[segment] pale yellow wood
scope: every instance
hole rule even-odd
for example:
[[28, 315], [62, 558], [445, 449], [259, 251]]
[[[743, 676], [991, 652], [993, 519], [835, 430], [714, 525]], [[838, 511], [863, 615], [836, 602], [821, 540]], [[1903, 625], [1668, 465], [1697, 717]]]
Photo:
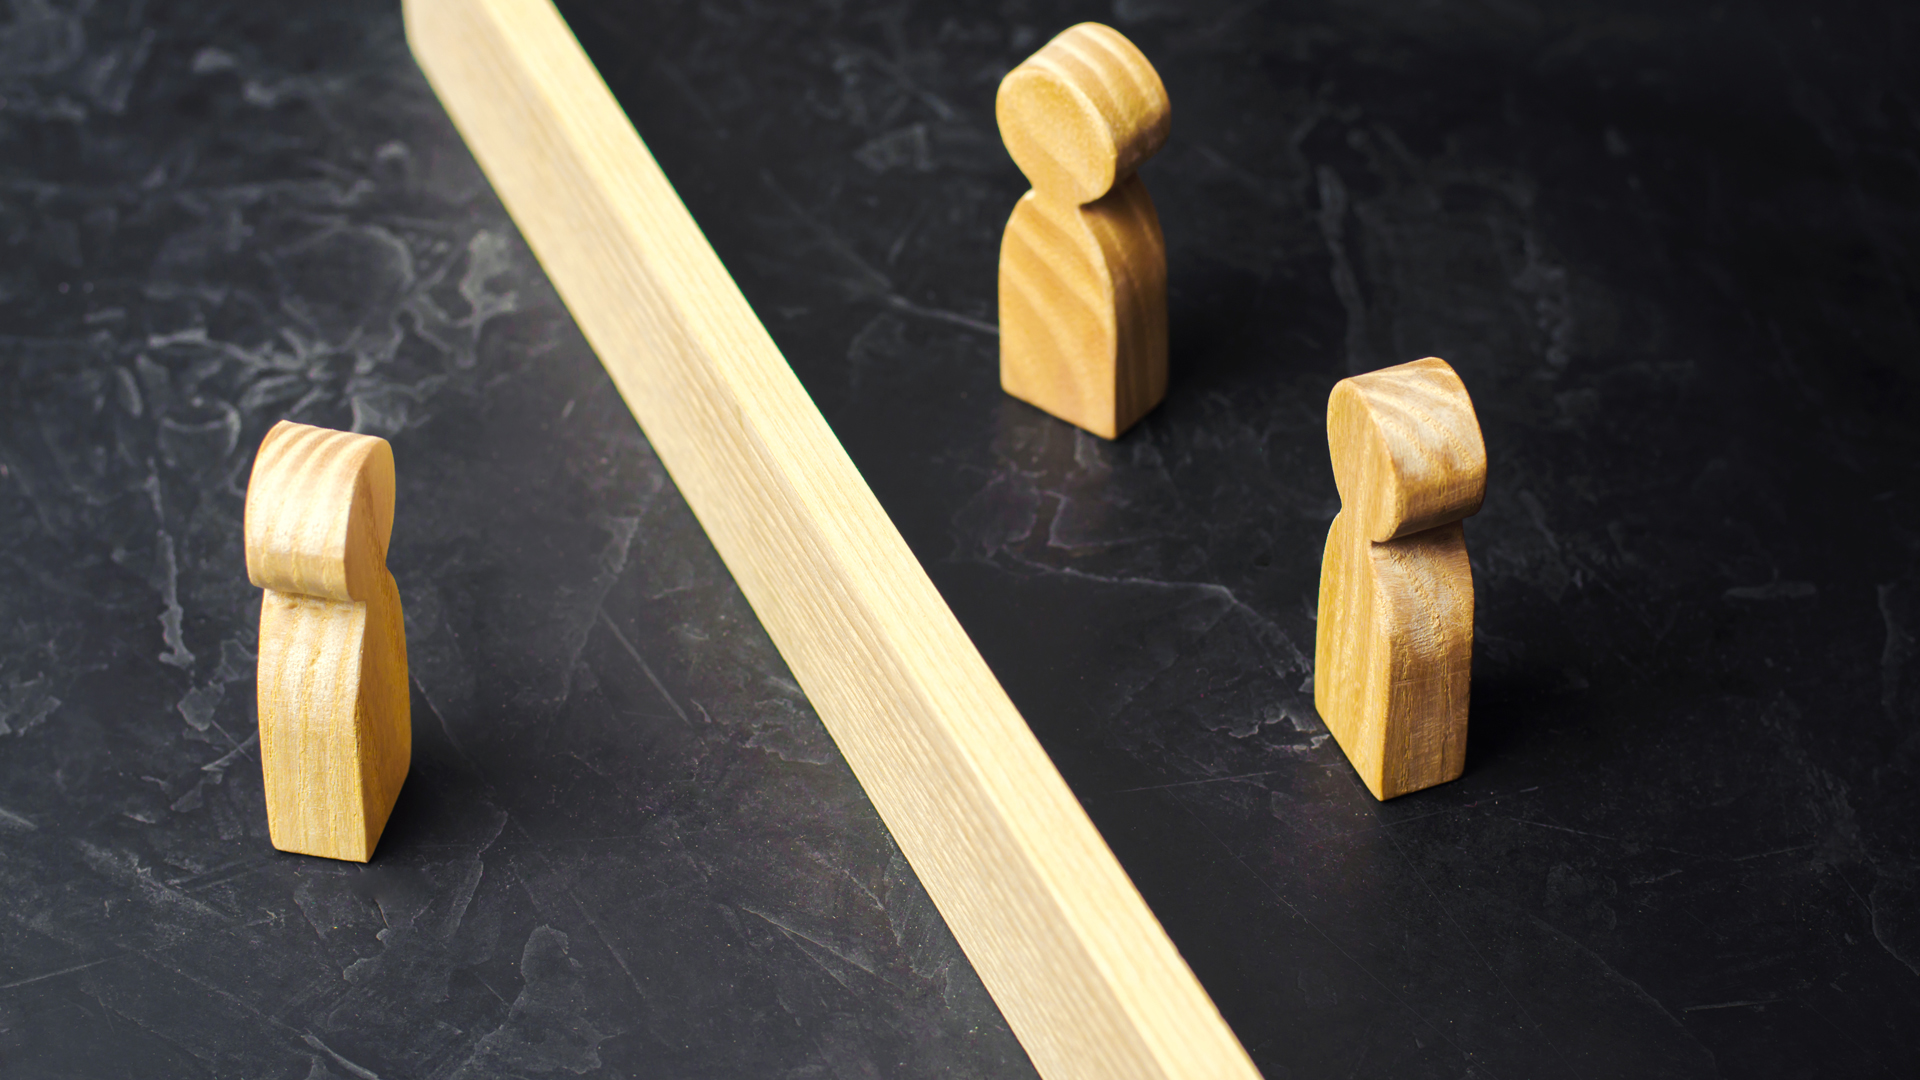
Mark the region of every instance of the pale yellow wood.
[[1247, 1058], [880, 507], [548, 0], [406, 0], [408, 38], [423, 69], [717, 549], [1040, 1072], [1050, 1080], [1142, 1078], [1229, 1080], [1256, 1076]]
[[280, 421], [268, 434], [258, 452], [248, 488], [244, 529], [249, 577], [263, 589], [257, 680], [260, 743], [271, 841], [280, 850], [361, 862], [370, 859], [410, 766], [411, 728], [403, 617], [397, 589], [384, 561], [393, 518], [394, 471], [391, 447], [384, 439]]
[[1154, 205], [1134, 170], [1164, 144], [1170, 127], [1170, 107], [1164, 87], [1150, 63], [1122, 34], [1098, 23], [1082, 23], [1063, 32], [1004, 77], [996, 98], [996, 117], [1008, 151], [1033, 185], [1016, 206], [1003, 236], [998, 281], [1002, 387], [1006, 392], [1104, 438], [1117, 438], [1163, 399], [1167, 381], [1166, 247]]
[[1328, 534], [1320, 585], [1314, 688], [1317, 709], [1369, 790], [1383, 800], [1455, 779], [1464, 769], [1473, 628], [1472, 576], [1459, 519], [1478, 511], [1485, 495], [1485, 447], [1467, 391], [1449, 365], [1435, 357], [1342, 380], [1330, 395], [1328, 428], [1335, 478], [1344, 503]]

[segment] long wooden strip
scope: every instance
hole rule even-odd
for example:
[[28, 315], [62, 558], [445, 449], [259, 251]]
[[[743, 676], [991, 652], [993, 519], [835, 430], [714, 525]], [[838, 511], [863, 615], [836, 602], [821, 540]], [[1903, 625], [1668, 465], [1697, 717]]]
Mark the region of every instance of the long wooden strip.
[[652, 443], [1041, 1074], [1051, 1080], [1255, 1078], [1254, 1068], [863, 481], [549, 0], [405, 0], [406, 30], [417, 59]]

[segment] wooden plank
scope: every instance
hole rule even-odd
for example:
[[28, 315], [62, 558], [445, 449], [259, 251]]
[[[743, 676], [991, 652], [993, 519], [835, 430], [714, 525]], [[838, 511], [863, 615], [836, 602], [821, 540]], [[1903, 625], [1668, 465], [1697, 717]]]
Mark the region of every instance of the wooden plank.
[[1053, 1080], [1108, 1078], [1251, 1078], [1258, 1074], [869, 490], [549, 0], [406, 0], [407, 33], [416, 57], [578, 323], [1041, 1074]]

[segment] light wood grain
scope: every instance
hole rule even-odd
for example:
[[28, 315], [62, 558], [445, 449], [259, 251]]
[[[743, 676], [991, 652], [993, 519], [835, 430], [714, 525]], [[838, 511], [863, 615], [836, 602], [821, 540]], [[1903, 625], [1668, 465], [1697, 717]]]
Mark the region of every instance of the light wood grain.
[[1484, 445], [1469, 396], [1454, 370], [1439, 358], [1429, 358], [1341, 380], [1331, 393], [1328, 411], [1329, 443], [1343, 508], [1363, 515], [1363, 531], [1376, 542], [1404, 536], [1474, 514], [1484, 499], [1487, 462]]
[[567, 29], [547, 0], [407, 0], [407, 34], [421, 65], [669, 471], [1036, 1066], [1047, 1078], [1247, 1078], [1251, 1064], [884, 513]]
[[294, 594], [342, 600], [363, 600], [375, 592], [383, 574], [393, 518], [395, 473], [391, 448], [385, 439], [282, 421], [269, 431], [257, 453], [248, 488], [244, 516], [245, 548], [249, 578], [256, 586]]
[[1170, 106], [1165, 87], [1152, 65], [1130, 40], [1104, 24], [1086, 22], [1066, 29], [1003, 78], [995, 99], [996, 120], [1009, 154], [1035, 189], [1075, 206], [1096, 201], [1163, 147], [1170, 131]]
[[1004, 236], [999, 269], [1002, 386], [1006, 392], [1103, 438], [1116, 438], [1163, 399], [1167, 385], [1164, 245], [1155, 209], [1138, 176], [1126, 178], [1112, 193], [1084, 207], [1049, 201], [1029, 192], [1016, 206]]
[[1317, 709], [1369, 790], [1383, 800], [1455, 779], [1464, 769], [1472, 646], [1473, 600], [1471, 569], [1459, 520], [1477, 511], [1485, 495], [1485, 446], [1466, 390], [1449, 365], [1435, 357], [1342, 380], [1329, 398], [1329, 445], [1343, 506], [1329, 531], [1321, 575], [1314, 684]]
[[249, 483], [244, 527], [249, 577], [263, 588], [257, 682], [260, 743], [271, 842], [280, 850], [362, 862], [370, 860], [410, 766], [410, 709], [402, 608], [384, 558], [393, 520], [394, 472], [391, 447], [382, 439], [281, 421], [263, 439]]
[[1116, 438], [1160, 402], [1168, 385], [1165, 240], [1151, 199], [1134, 170], [1164, 144], [1170, 127], [1170, 107], [1164, 87], [1149, 62], [1122, 34], [1098, 23], [1082, 23], [1063, 32], [1004, 77], [996, 98], [996, 118], [1009, 153], [1034, 186], [1017, 204], [1003, 236], [998, 281], [1002, 387], [1006, 392], [1104, 438]]

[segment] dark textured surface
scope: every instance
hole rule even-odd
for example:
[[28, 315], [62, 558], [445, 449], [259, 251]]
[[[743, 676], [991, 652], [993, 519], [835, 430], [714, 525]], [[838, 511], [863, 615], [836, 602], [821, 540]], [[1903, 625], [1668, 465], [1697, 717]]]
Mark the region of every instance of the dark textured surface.
[[[406, 52], [394, 5], [281, 6], [96, 4], [82, 16], [29, 4], [0, 29], [0, 237], [0, 677], [0, 1077], [458, 1078], [575, 1075], [759, 1078], [893, 1075], [1019, 1076], [1024, 1057], [460, 143]], [[373, 864], [365, 867], [275, 853], [267, 842], [252, 700], [258, 597], [244, 576], [239, 522], [253, 447], [281, 415], [392, 437], [401, 485], [390, 565], [402, 586], [413, 676], [414, 766]]]
[[[1492, 3], [1239, 5], [1121, 0], [1109, 7], [565, 4], [587, 47], [900, 527], [1270, 1080], [1286, 1077], [1913, 1076], [1920, 1062], [1920, 325], [1920, 140], [1914, 17], [1900, 9]], [[391, 6], [361, 2], [295, 18], [249, 5], [21, 2], [0, 32], [0, 1008], [0, 1073], [10, 1077], [1021, 1076], [1025, 1061], [413, 68]], [[1469, 772], [1454, 785], [1375, 805], [1326, 738], [1306, 689], [1319, 549], [1336, 504], [1322, 429], [1326, 389], [1342, 374], [1434, 353], [1452, 360], [1474, 395], [1493, 461], [1486, 510], [1467, 525], [1479, 596]], [[252, 737], [253, 596], [240, 569], [239, 500], [254, 444], [280, 415], [393, 437], [402, 480], [392, 562], [408, 610], [416, 764], [377, 859], [364, 869], [269, 850]], [[989, 104], [998, 76], [1055, 30], [1087, 16], [1120, 25], [1160, 67], [1175, 104], [1174, 140], [1145, 172], [1170, 238], [1174, 379], [1170, 402], [1117, 445], [1081, 436], [996, 392], [992, 288], [999, 229], [1024, 184], [998, 147]]]

